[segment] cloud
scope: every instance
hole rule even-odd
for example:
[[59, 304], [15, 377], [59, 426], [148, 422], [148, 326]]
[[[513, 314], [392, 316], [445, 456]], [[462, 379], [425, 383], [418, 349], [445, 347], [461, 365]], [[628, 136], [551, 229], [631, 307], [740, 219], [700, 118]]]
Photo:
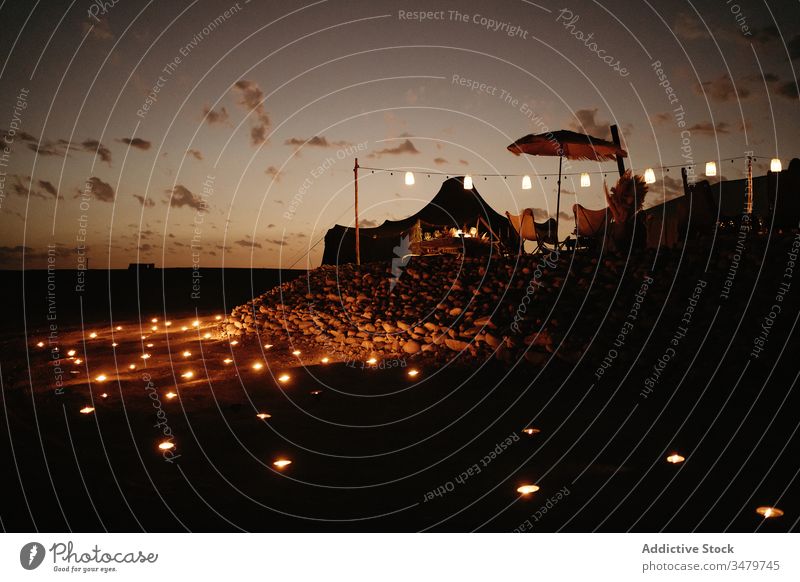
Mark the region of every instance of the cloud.
[[265, 174], [271, 177], [276, 182], [280, 182], [281, 176], [279, 169], [274, 166], [270, 166], [265, 170]]
[[55, 186], [51, 182], [42, 180], [38, 180], [38, 185], [49, 194], [55, 198], [59, 198], [58, 192]]
[[704, 135], [728, 134], [730, 126], [727, 122], [719, 122], [715, 125], [710, 122], [699, 122], [687, 128], [692, 133]]
[[238, 240], [233, 243], [246, 248], [256, 248], [260, 249], [263, 248], [261, 244], [257, 242], [243, 239], [242, 240]]
[[438, 157], [433, 160], [435, 164], [440, 165], [446, 165], [449, 163], [446, 159], [441, 157]]
[[253, 145], [260, 145], [266, 141], [266, 135], [271, 122], [266, 112], [263, 104], [265, 98], [263, 92], [257, 83], [253, 81], [243, 79], [235, 83], [234, 88], [239, 91], [240, 97], [239, 104], [254, 114], [258, 123], [251, 128], [251, 141]]
[[207, 206], [205, 202], [198, 196], [182, 185], [177, 185], [171, 190], [167, 190], [164, 192], [171, 195], [168, 200], [171, 207], [179, 208], [186, 207], [194, 208], [196, 210], [204, 210]]
[[777, 94], [786, 98], [797, 101], [798, 97], [798, 89], [797, 84], [793, 81], [789, 81], [778, 84], [775, 88]]
[[693, 90], [696, 94], [701, 96], [705, 94], [713, 101], [723, 103], [737, 100], [737, 90], [738, 92], [738, 99], [746, 99], [751, 95], [751, 91], [745, 83], [739, 83], [736, 88], [730, 78], [727, 74], [723, 74], [719, 77], [712, 80], [694, 84]]
[[342, 140], [329, 142], [324, 136], [314, 136], [308, 139], [298, 138], [292, 138], [285, 140], [284, 145], [287, 145], [299, 147], [306, 146], [327, 148], [328, 147], [346, 147], [352, 145], [352, 143], [347, 141]]
[[204, 160], [202, 152], [196, 149], [190, 149], [188, 150], [187, 151], [187, 155], [188, 154], [195, 158], [196, 160], [200, 161]]
[[83, 149], [83, 151], [90, 153], [95, 153], [103, 161], [111, 165], [111, 154], [110, 150], [96, 139], [85, 139], [80, 145]]
[[469, 162], [463, 159], [460, 159], [459, 162], [459, 164], [466, 166], [470, 165], [469, 164]]
[[203, 116], [206, 122], [211, 125], [216, 124], [222, 124], [227, 122], [229, 118], [229, 114], [225, 107], [221, 107], [218, 111], [210, 108], [207, 104], [203, 109]]
[[155, 201], [151, 198], [146, 198], [142, 195], [134, 194], [133, 197], [139, 201], [142, 206], [147, 208], [151, 208], [155, 206]]
[[287, 244], [286, 241], [277, 239], [265, 239], [265, 242], [268, 244], [280, 246], [284, 246]]
[[115, 36], [111, 29], [107, 19], [96, 20], [96, 19], [89, 22], [84, 22], [82, 27], [84, 34], [89, 33], [89, 37], [94, 40], [105, 41], [115, 39]]
[[119, 141], [126, 144], [131, 146], [131, 147], [143, 150], [149, 150], [151, 146], [151, 142], [140, 138], [123, 138], [117, 141]]
[[99, 201], [108, 202], [113, 202], [115, 195], [113, 188], [107, 183], [96, 177], [91, 177], [86, 183], [83, 193], [85, 194], [89, 194]]
[[574, 116], [578, 120], [569, 122], [569, 129], [580, 133], [584, 133], [598, 138], [607, 139], [610, 137], [610, 125], [608, 121], [597, 120], [598, 108], [593, 109], [580, 109], [575, 111]]
[[663, 125], [667, 123], [672, 119], [672, 115], [668, 112], [658, 112], [660, 113], [655, 113], [650, 116], [651, 122], [655, 125]]
[[787, 46], [791, 60], [795, 60], [800, 58], [800, 35], [796, 35], [788, 42]]
[[386, 155], [418, 154], [421, 153], [408, 138], [404, 142], [397, 146], [392, 148], [387, 148], [371, 153], [368, 157], [372, 158], [379, 157]]

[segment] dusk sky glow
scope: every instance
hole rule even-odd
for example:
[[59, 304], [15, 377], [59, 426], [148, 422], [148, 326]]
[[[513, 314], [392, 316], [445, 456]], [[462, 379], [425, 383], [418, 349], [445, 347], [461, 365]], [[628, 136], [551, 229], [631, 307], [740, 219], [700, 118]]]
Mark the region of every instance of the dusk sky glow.
[[[617, 123], [634, 170], [695, 161], [700, 175], [705, 161], [756, 153], [755, 173], [764, 174], [773, 156], [786, 163], [800, 152], [797, 84], [793, 65], [800, 56], [800, 21], [796, 2], [725, 3], [720, 1], [564, 3], [509, 1], [498, 4], [469, 1], [414, 4], [381, 1], [255, 2], [212, 1], [134, 2], [119, 0], [116, 4], [43, 2], [3, 4], [0, 127], [6, 149], [0, 160], [0, 264], [8, 268], [45, 267], [48, 244], [58, 246], [58, 268], [76, 269], [76, 247], [85, 236], [91, 268], [123, 268], [135, 260], [167, 267], [191, 267], [193, 241], [202, 267], [291, 267], [317, 267], [324, 251], [321, 243], [309, 251], [333, 224], [353, 224], [353, 157], [363, 166], [396, 169], [393, 173], [362, 171], [359, 183], [362, 227], [412, 215], [435, 195], [446, 175], [474, 174], [477, 191], [500, 213], [531, 207], [555, 216], [555, 179], [536, 175], [557, 172], [558, 159], [510, 155], [505, 146], [523, 135], [564, 128], [608, 138], [608, 124]], [[593, 174], [590, 188], [580, 188], [577, 175], [565, 180], [562, 213], [577, 201], [591, 209], [603, 206], [602, 174]], [[673, 169], [652, 186], [648, 206], [681, 192], [680, 169]], [[617, 172], [614, 163], [568, 162], [567, 172]], [[720, 162], [721, 178], [741, 178], [744, 163]], [[533, 190], [521, 190], [520, 174], [533, 176]], [[415, 186], [402, 183], [405, 169], [416, 172]], [[562, 215], [562, 229], [572, 229], [571, 216]]]

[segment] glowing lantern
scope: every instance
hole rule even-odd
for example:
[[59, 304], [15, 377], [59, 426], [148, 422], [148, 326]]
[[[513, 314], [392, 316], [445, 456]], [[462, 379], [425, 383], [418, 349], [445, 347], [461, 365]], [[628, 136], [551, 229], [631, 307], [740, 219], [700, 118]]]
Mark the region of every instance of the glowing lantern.
[[263, 367], [263, 363], [259, 362], [257, 362], [252, 365], [252, 368], [257, 371], [261, 370]]
[[529, 495], [541, 489], [535, 485], [527, 484], [521, 486], [517, 488], [517, 492], [523, 495]]
[[590, 187], [591, 183], [590, 176], [588, 173], [582, 173], [580, 177], [580, 186], [584, 188]]
[[470, 175], [466, 175], [463, 182], [463, 186], [465, 190], [469, 190], [473, 189], [473, 180], [471, 176]]
[[76, 352], [75, 350], [69, 350], [67, 353], [68, 356], [71, 357], [75, 356]]
[[117, 326], [116, 329], [118, 331], [120, 331], [124, 328], [121, 326]]
[[329, 363], [330, 359], [328, 357], [324, 357], [321, 359], [321, 363], [325, 364]]
[[209, 332], [208, 332], [204, 334], [204, 338], [206, 339], [210, 339], [212, 336], [213, 335]]
[[147, 337], [148, 336], [142, 335], [141, 338], [141, 340], [145, 340]]
[[782, 170], [782, 164], [780, 159], [778, 158], [773, 158], [770, 163], [770, 171], [773, 172], [781, 172]]
[[151, 356], [150, 354], [146, 353], [144, 354], [142, 354], [141, 359], [146, 360], [150, 358]]
[[199, 320], [196, 320], [192, 322], [192, 327], [199, 327], [200, 323]]
[[225, 358], [223, 361], [224, 364], [229, 364], [233, 362], [233, 360], [229, 358]]
[[164, 442], [159, 443], [158, 448], [162, 450], [169, 450], [173, 449], [175, 445], [171, 442], [167, 441], [162, 441]]
[[37, 347], [41, 348], [45, 346], [44, 342], [41, 341], [36, 344]]
[[407, 373], [409, 377], [416, 377], [419, 373], [420, 372], [416, 369], [410, 369]]
[[295, 350], [291, 353], [295, 356], [297, 356], [301, 355], [301, 351], [299, 350]]
[[713, 177], [717, 175], [717, 167], [715, 162], [711, 161], [706, 163], [705, 168], [705, 175], [709, 177]]
[[644, 177], [645, 183], [650, 184], [654, 183], [656, 182], [656, 178], [654, 170], [652, 168], [648, 168], [645, 170]]
[[775, 518], [780, 517], [784, 515], [784, 511], [778, 508], [774, 507], [767, 506], [757, 507], [756, 512], [761, 515], [765, 518]]
[[289, 381], [290, 380], [290, 376], [287, 374], [285, 373], [278, 377], [279, 382], [285, 383]]
[[188, 327], [184, 326], [182, 326], [181, 328], [182, 332], [183, 330], [184, 332], [188, 330]]
[[154, 344], [152, 343], [148, 343], [147, 342], [146, 347], [150, 348], [154, 346]]
[[171, 326], [172, 322], [170, 321], [165, 321], [164, 325], [167, 327]]
[[522, 186], [521, 186], [523, 190], [528, 190], [532, 189], [532, 184], [531, 179], [529, 175], [525, 175], [522, 179]]
[[672, 464], [679, 464], [685, 461], [685, 457], [676, 453], [674, 453], [667, 457], [666, 461]]
[[101, 374], [96, 377], [96, 381], [99, 382], [104, 382], [107, 378], [107, 376], [103, 374]]
[[100, 396], [101, 398], [106, 399], [108, 396], [108, 394], [104, 392], [105, 393], [101, 393]]
[[256, 414], [258, 419], [265, 420], [271, 418], [271, 415], [267, 413], [262, 413], [264, 412]]
[[279, 469], [282, 469], [286, 467], [292, 463], [292, 461], [287, 459], [284, 459], [280, 458], [282, 459], [278, 459], [273, 462], [273, 466], [274, 466]]
[[156, 331], [158, 330], [158, 326], [154, 325], [151, 328], [152, 331]]
[[191, 356], [191, 352], [187, 350], [187, 351], [182, 352], [182, 356], [185, 357], [189, 357]]
[[528, 427], [524, 429], [523, 428], [522, 432], [530, 436], [537, 434], [541, 432], [539, 428]]
[[195, 374], [191, 371], [188, 371], [184, 373], [180, 376], [186, 379], [191, 379], [194, 375]]
[[216, 315], [215, 318], [216, 321], [220, 321], [222, 318], [222, 316], [220, 315]]
[[97, 337], [97, 333], [93, 332], [92, 331], [89, 335], [90, 338], [93, 339]]
[[118, 343], [116, 342], [112, 342], [111, 346], [113, 347], [117, 347], [118, 345]]
[[409, 171], [408, 170], [405, 174], [405, 185], [410, 186], [414, 185], [415, 184], [415, 180], [413, 172]]
[[136, 365], [132, 363], [132, 364], [129, 365], [129, 369], [132, 370], [136, 369]]
[[95, 408], [88, 406], [81, 408], [80, 411], [81, 414], [91, 414], [95, 409]]
[[171, 400], [177, 397], [177, 395], [175, 392], [170, 391], [169, 393], [168, 391], [165, 395], [166, 398]]

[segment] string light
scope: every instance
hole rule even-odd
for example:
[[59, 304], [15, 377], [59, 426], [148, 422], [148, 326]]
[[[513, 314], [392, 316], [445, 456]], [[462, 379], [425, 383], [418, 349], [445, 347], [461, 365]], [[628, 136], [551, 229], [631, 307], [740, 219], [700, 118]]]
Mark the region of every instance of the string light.
[[470, 175], [466, 175], [463, 182], [463, 186], [465, 190], [469, 190], [473, 189], [473, 180], [471, 176]]
[[717, 169], [716, 162], [712, 161], [708, 161], [710, 162], [706, 162], [705, 169], [705, 175], [709, 177], [713, 177], [717, 175]]
[[770, 171], [773, 172], [777, 173], [782, 171], [782, 164], [780, 159], [778, 158], [773, 158], [770, 163]]
[[408, 170], [405, 174], [405, 185], [410, 186], [414, 185], [415, 183], [415, 178], [413, 172], [409, 171]]
[[645, 170], [644, 177], [645, 183], [650, 184], [654, 183], [656, 182], [656, 178], [654, 170], [652, 168], [648, 168]]
[[532, 189], [532, 184], [531, 179], [529, 175], [525, 175], [522, 177], [522, 181], [521, 188], [524, 190], [528, 190]]
[[580, 174], [580, 186], [584, 188], [590, 187], [591, 183], [590, 177], [588, 173], [585, 172]]

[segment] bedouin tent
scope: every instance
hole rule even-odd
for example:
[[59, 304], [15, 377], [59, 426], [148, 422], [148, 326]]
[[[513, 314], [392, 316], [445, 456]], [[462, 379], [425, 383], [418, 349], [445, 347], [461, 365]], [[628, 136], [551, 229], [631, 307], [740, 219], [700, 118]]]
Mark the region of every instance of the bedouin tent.
[[[395, 221], [387, 220], [377, 227], [360, 229], [361, 262], [387, 261], [395, 257], [394, 249], [405, 235], [410, 235], [412, 230], [418, 223], [430, 227], [435, 227], [448, 232], [451, 228], [461, 229], [475, 227], [482, 233], [489, 231], [501, 242], [513, 248], [516, 244], [516, 235], [506, 218], [498, 213], [485, 201], [474, 187], [469, 190], [464, 189], [463, 177], [453, 177], [444, 181], [439, 191], [431, 201], [416, 213], [404, 219]], [[325, 234], [322, 264], [343, 264], [355, 262], [355, 228], [336, 224]]]

